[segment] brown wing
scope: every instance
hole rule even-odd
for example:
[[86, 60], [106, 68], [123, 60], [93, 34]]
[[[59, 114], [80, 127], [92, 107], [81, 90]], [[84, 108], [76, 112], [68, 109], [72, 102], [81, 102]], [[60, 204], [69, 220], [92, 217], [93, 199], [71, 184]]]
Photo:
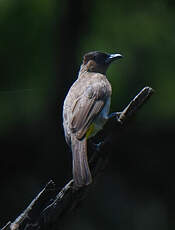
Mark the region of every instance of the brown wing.
[[104, 106], [108, 95], [107, 95], [105, 87], [101, 87], [98, 85], [96, 86], [89, 86], [85, 91], [83, 95], [79, 96], [79, 97], [73, 107], [72, 114], [71, 129], [76, 135], [77, 139], [82, 139], [86, 133], [89, 127], [98, 114], [100, 113]]

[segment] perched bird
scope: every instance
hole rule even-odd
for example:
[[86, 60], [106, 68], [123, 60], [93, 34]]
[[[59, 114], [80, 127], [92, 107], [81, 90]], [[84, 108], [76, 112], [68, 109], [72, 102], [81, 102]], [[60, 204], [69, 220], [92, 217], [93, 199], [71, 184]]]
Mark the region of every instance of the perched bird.
[[103, 126], [109, 117], [108, 113], [109, 113], [112, 89], [110, 84], [106, 77], [106, 72], [109, 66], [113, 61], [117, 59], [122, 58], [122, 54], [108, 54], [96, 51], [94, 52], [90, 52], [84, 55], [82, 64], [79, 71], [78, 78], [71, 87], [65, 99], [63, 109], [63, 124], [65, 135], [66, 141], [71, 148], [72, 152], [73, 166], [73, 175], [74, 183], [75, 187], [81, 187], [90, 184], [92, 181], [91, 173], [89, 168], [87, 154], [87, 139], [95, 135]]

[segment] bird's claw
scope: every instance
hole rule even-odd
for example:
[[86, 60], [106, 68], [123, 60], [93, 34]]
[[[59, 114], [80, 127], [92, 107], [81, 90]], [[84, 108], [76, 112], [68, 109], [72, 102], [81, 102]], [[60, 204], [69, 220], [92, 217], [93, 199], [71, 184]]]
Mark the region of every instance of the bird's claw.
[[122, 121], [120, 120], [120, 116], [122, 112], [113, 112], [115, 113], [111, 113], [108, 117], [108, 119], [115, 117], [118, 122], [122, 124]]
[[97, 152], [99, 152], [100, 151], [102, 146], [103, 146], [104, 142], [105, 141], [101, 141], [98, 143], [92, 143], [92, 148]]

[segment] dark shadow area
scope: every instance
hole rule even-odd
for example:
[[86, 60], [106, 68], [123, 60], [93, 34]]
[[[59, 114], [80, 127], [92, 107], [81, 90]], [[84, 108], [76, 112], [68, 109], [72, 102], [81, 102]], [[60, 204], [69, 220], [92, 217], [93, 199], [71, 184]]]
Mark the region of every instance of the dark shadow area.
[[48, 181], [52, 178], [60, 188], [72, 177], [71, 166], [71, 153], [64, 139], [62, 124], [62, 107], [64, 98], [70, 86], [76, 78], [83, 54], [89, 51], [96, 50], [114, 53], [119, 50], [125, 58], [117, 63], [112, 65], [108, 72], [109, 79], [113, 87], [111, 111], [121, 111], [143, 86], [149, 85], [157, 91], [132, 120], [122, 127], [113, 122], [109, 123], [105, 134], [101, 133], [96, 137], [95, 141], [102, 140], [107, 132], [107, 138], [115, 139], [109, 145], [110, 156], [108, 165], [104, 172], [95, 184], [81, 208], [63, 223], [63, 229], [90, 229], [153, 230], [175, 229], [174, 214], [174, 194], [175, 186], [174, 179], [175, 171], [173, 158], [174, 150], [175, 125], [174, 120], [175, 115], [174, 66], [175, 58], [173, 50], [175, 48], [174, 35], [175, 6], [173, 2], [166, 0], [162, 1], [154, 0], [143, 3], [137, 0], [124, 2], [120, 1], [58, 1], [20, 1], [16, 2], [9, 0], [0, 2], [0, 56], [1, 60], [0, 77], [0, 151], [1, 155], [0, 166], [1, 189], [0, 194], [0, 227], [10, 220], [14, 220]]

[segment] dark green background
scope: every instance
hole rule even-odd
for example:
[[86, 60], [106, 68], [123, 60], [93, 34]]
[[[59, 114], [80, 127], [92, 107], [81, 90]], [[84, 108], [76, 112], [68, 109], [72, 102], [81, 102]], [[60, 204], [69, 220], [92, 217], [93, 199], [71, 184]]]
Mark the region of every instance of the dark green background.
[[0, 194], [0, 226], [4, 225], [8, 220], [13, 220], [26, 206], [49, 179], [53, 179], [61, 188], [71, 176], [71, 154], [64, 140], [62, 124], [62, 104], [68, 89], [76, 77], [84, 53], [95, 50], [111, 53], [119, 52], [123, 54], [125, 58], [112, 64], [108, 71], [108, 77], [113, 87], [111, 111], [120, 111], [142, 87], [149, 85], [155, 89], [155, 94], [130, 123], [117, 135], [115, 145], [108, 146], [111, 154], [108, 166], [104, 173], [95, 185], [81, 209], [64, 224], [64, 229], [89, 229], [152, 230], [174, 229], [175, 225], [174, 213], [175, 171], [174, 167], [175, 105], [175, 6], [174, 0], [121, 1], [112, 0], [106, 1], [99, 0], [79, 1], [68, 0], [63, 1], [45, 0], [0, 0], [0, 7], [0, 131], [0, 151], [1, 155], [0, 166], [1, 189]]

